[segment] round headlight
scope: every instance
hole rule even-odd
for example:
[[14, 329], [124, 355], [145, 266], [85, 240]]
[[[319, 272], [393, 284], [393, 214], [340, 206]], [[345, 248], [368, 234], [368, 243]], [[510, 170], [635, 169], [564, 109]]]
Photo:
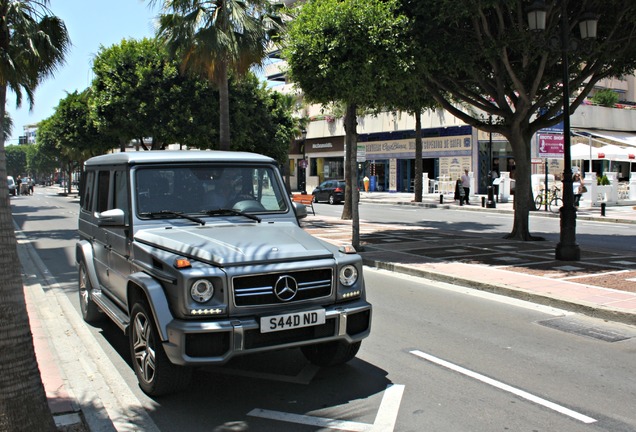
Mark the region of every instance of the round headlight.
[[214, 294], [214, 288], [213, 284], [209, 281], [204, 279], [196, 280], [192, 285], [191, 290], [191, 296], [193, 300], [200, 303], [204, 303], [211, 299]]
[[356, 283], [358, 276], [358, 272], [355, 266], [351, 265], [348, 265], [341, 268], [339, 274], [339, 279], [342, 284], [349, 287]]

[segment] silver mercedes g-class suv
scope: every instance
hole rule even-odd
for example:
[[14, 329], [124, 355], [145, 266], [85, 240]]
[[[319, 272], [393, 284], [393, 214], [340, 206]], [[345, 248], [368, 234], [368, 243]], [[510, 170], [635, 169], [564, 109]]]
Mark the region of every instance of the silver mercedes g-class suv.
[[361, 257], [349, 246], [338, 247], [313, 237], [300, 228], [298, 220], [308, 215], [303, 205], [292, 204], [274, 159], [251, 153], [206, 151], [148, 151], [116, 153], [92, 158], [85, 162], [80, 189], [79, 239], [76, 248], [80, 305], [84, 320], [90, 323], [107, 316], [128, 336], [132, 363], [142, 391], [154, 396], [176, 391], [188, 384], [194, 366], [225, 363], [233, 356], [298, 346], [310, 362], [322, 366], [336, 365], [351, 360], [358, 352], [362, 339], [369, 335], [372, 307], [366, 300]]

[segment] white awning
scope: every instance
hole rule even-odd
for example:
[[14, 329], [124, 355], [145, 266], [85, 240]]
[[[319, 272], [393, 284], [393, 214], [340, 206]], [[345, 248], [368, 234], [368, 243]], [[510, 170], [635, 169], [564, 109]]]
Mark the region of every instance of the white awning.
[[614, 141], [624, 146], [636, 147], [636, 132], [611, 131], [605, 130], [599, 130], [579, 128], [573, 128], [573, 132], [580, 132], [591, 135], [597, 137], [606, 139]]

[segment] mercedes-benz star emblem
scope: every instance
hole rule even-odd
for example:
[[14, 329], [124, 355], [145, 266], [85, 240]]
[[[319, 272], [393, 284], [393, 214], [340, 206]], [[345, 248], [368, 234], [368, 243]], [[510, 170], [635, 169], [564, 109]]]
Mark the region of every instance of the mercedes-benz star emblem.
[[278, 299], [285, 302], [293, 299], [296, 295], [298, 291], [298, 286], [297, 282], [293, 277], [286, 275], [279, 277], [274, 286], [274, 293]]

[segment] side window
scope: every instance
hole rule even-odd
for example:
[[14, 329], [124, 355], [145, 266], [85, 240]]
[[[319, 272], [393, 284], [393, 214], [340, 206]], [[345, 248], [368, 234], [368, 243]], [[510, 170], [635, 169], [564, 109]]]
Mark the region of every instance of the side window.
[[82, 202], [81, 205], [82, 210], [90, 212], [93, 207], [94, 184], [95, 172], [93, 171], [86, 171], [82, 179], [82, 183], [83, 193], [81, 197]]
[[110, 171], [99, 171], [97, 181], [97, 195], [96, 200], [97, 206], [95, 210], [98, 212], [102, 212], [109, 209], [108, 202], [109, 204], [109, 193], [110, 175]]
[[123, 210], [125, 215], [125, 222], [129, 224], [128, 197], [128, 179], [126, 171], [119, 170], [114, 172], [114, 200], [112, 208], [117, 208]]

